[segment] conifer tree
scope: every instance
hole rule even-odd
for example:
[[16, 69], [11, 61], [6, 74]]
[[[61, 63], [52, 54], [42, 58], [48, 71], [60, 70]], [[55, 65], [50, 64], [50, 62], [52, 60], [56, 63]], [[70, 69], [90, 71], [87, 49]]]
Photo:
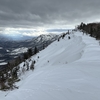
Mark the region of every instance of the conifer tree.
[[28, 53], [24, 53], [24, 55], [23, 53], [24, 59], [28, 59]]
[[31, 47], [30, 49], [29, 47], [28, 52], [29, 57], [31, 57], [33, 53]]
[[35, 47], [34, 49], [34, 53], [35, 55], [38, 51], [37, 47]]

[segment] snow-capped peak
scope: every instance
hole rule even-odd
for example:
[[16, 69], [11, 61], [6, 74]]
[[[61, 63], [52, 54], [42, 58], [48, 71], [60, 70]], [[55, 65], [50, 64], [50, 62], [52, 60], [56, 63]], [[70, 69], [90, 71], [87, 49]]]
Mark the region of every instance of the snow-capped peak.
[[56, 40], [58, 36], [59, 35], [53, 34], [43, 34], [39, 36], [36, 38], [36, 39], [37, 42], [42, 41], [40, 42], [51, 40]]

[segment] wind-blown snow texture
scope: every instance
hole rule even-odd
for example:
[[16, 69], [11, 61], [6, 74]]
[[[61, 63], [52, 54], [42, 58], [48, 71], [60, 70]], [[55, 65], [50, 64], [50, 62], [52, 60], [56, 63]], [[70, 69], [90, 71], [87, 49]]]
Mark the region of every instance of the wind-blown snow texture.
[[100, 49], [99, 42], [97, 41], [93, 38], [86, 35], [82, 35], [82, 33], [80, 32], [74, 32], [76, 33], [70, 35], [71, 37], [72, 38], [68, 40], [68, 36], [67, 35], [64, 39], [60, 39], [60, 42], [56, 41], [50, 45], [44, 50], [39, 53], [31, 58], [34, 59], [37, 61], [34, 71], [32, 71], [28, 72], [21, 76], [22, 80], [18, 83], [16, 83], [19, 87], [20, 88], [12, 91], [4, 92], [0, 92], [0, 100], [100, 100]]

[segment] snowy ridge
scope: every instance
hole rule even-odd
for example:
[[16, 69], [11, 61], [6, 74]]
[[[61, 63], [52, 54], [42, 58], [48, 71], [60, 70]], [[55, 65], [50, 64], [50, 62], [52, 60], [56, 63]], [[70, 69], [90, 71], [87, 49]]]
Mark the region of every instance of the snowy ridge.
[[57, 39], [58, 37], [58, 35], [54, 34], [43, 34], [39, 36], [35, 39], [34, 43], [35, 42], [42, 42], [50, 40], [52, 40], [52, 41]]
[[[41, 52], [40, 52], [39, 56], [40, 56], [39, 62], [40, 60], [39, 64], [44, 66], [43, 62], [46, 63], [45, 66], [49, 60], [52, 64], [57, 64], [61, 63], [62, 64], [66, 64], [70, 62], [72, 62], [80, 58], [82, 53], [82, 51], [85, 45], [82, 41], [82, 38], [81, 37], [71, 36], [71, 38], [72, 39], [68, 40], [68, 36], [66, 36], [65, 39], [61, 39], [60, 42], [56, 41], [52, 44], [46, 48], [47, 49]], [[44, 60], [42, 63], [41, 60], [42, 60], [44, 59]], [[40, 64], [41, 63], [43, 64]]]
[[[26, 73], [25, 75], [21, 76], [22, 81], [21, 81], [18, 83], [16, 83], [19, 87], [20, 88], [13, 91], [5, 92], [7, 93], [0, 92], [1, 96], [0, 100], [100, 100], [100, 47], [98, 41], [97, 41], [93, 38], [90, 37], [86, 35], [82, 35], [82, 33], [80, 32], [73, 32], [75, 33], [70, 35], [71, 39], [70, 38], [69, 40], [67, 35], [64, 39], [60, 39], [60, 42], [56, 41], [50, 45], [45, 49], [39, 53], [35, 56], [34, 56], [30, 59], [35, 59], [37, 63], [35, 65], [35, 69], [32, 73], [32, 71]], [[39, 55], [39, 59], [38, 57]]]

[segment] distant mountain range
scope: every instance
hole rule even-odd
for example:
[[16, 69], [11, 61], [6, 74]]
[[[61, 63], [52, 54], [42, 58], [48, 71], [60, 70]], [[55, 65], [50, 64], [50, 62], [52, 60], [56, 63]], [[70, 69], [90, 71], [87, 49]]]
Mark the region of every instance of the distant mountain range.
[[33, 37], [32, 39], [28, 39], [23, 41], [14, 41], [8, 38], [6, 40], [5, 36], [3, 39], [3, 37], [1, 38], [0, 36], [0, 63], [9, 61], [9, 60], [13, 59], [19, 55], [25, 52], [27, 52], [27, 49], [30, 48], [34, 49], [35, 46], [40, 50], [44, 49], [43, 48], [44, 45], [46, 47], [47, 46], [54, 41], [58, 39], [58, 35], [52, 34], [47, 34], [45, 35], [41, 35], [37, 37]]

